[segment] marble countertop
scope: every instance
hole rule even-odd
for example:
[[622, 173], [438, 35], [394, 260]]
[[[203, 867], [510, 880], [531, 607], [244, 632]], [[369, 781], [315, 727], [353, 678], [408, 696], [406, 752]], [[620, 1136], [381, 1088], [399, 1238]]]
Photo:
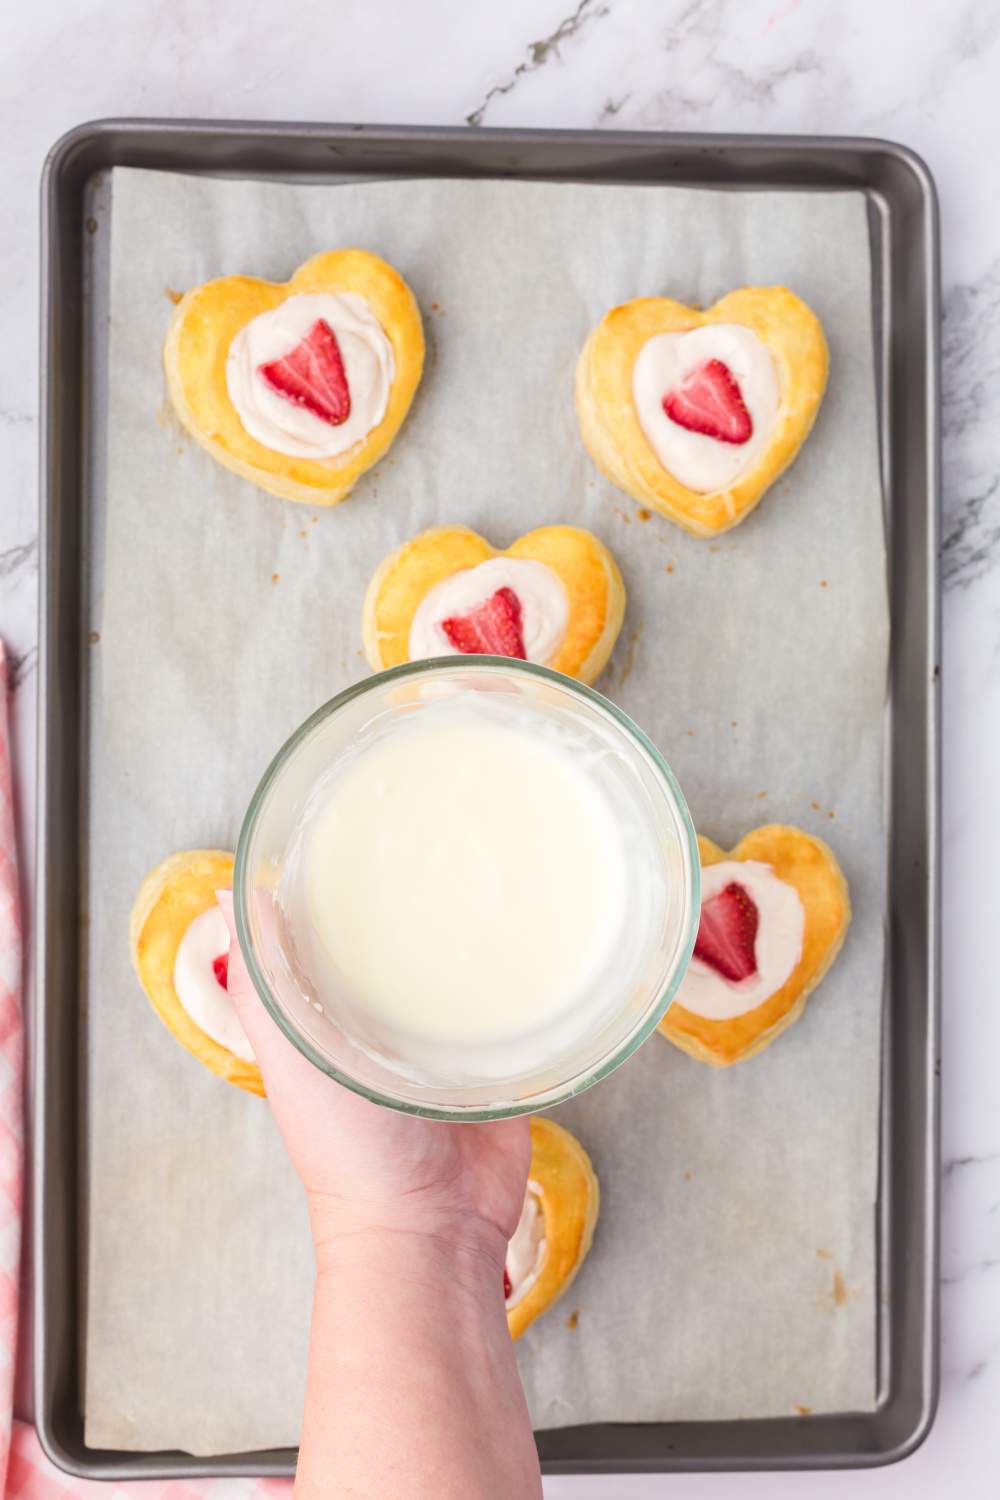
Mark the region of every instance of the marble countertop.
[[880, 0], [578, 0], [509, 0], [493, 7], [443, 0], [408, 6], [401, 0], [304, 0], [279, 12], [262, 0], [213, 0], [211, 7], [128, 0], [39, 0], [8, 15], [0, 64], [6, 214], [0, 234], [0, 324], [7, 356], [0, 363], [0, 451], [5, 476], [0, 514], [0, 631], [15, 655], [14, 719], [26, 884], [31, 878], [36, 643], [37, 183], [45, 150], [68, 127], [99, 116], [133, 115], [670, 130], [868, 134], [896, 139], [921, 152], [938, 180], [943, 218], [944, 310], [944, 690], [945, 1033], [941, 1404], [926, 1445], [900, 1466], [864, 1474], [551, 1479], [548, 1500], [645, 1496], [750, 1497], [931, 1496], [946, 1484], [968, 1500], [997, 1495], [1000, 1449], [1000, 1112], [996, 1079], [1000, 1031], [989, 936], [996, 924], [995, 893], [985, 874], [1000, 811], [991, 701], [1000, 690], [1000, 476], [994, 456], [1000, 381], [1000, 198], [982, 174], [1000, 123], [1000, 9], [981, 0]]

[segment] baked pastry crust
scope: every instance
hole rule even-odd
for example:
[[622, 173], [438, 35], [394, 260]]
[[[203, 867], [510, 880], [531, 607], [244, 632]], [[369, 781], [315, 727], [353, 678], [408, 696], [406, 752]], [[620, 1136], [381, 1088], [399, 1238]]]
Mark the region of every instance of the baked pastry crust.
[[726, 1020], [713, 1020], [691, 1012], [674, 1000], [658, 1028], [675, 1045], [702, 1061], [721, 1068], [756, 1055], [802, 1015], [808, 997], [827, 973], [841, 949], [852, 914], [847, 883], [833, 852], [824, 841], [788, 825], [767, 825], [748, 834], [728, 853], [708, 839], [698, 837], [703, 868], [724, 860], [758, 861], [771, 866], [776, 876], [797, 890], [805, 912], [802, 956], [785, 984], [755, 1009]]
[[166, 859], [147, 876], [138, 893], [130, 916], [129, 937], [132, 962], [144, 989], [158, 1015], [180, 1044], [219, 1077], [257, 1096], [265, 1093], [259, 1066], [239, 1058], [201, 1030], [184, 1009], [173, 985], [173, 973], [178, 947], [191, 922], [215, 903], [216, 890], [232, 888], [234, 855], [222, 850], [182, 851]]
[[363, 610], [363, 640], [367, 659], [375, 671], [408, 662], [410, 629], [417, 607], [432, 587], [453, 574], [499, 556], [534, 560], [546, 564], [560, 577], [569, 598], [569, 621], [562, 647], [548, 666], [590, 684], [605, 667], [621, 628], [627, 598], [619, 568], [607, 547], [589, 531], [575, 526], [558, 525], [539, 528], [520, 537], [506, 552], [499, 552], [481, 535], [464, 526], [440, 526], [423, 531], [399, 547], [380, 564], [368, 587]]
[[[359, 248], [318, 253], [298, 268], [288, 282], [279, 284], [247, 276], [229, 276], [210, 281], [189, 290], [177, 305], [168, 330], [163, 355], [169, 393], [181, 423], [202, 446], [223, 465], [278, 497], [319, 506], [330, 506], [345, 498], [360, 476], [386, 453], [404, 420], [420, 380], [424, 361], [424, 340], [420, 313], [412, 292], [397, 271], [378, 256]], [[249, 321], [295, 294], [356, 292], [366, 299], [393, 347], [395, 370], [384, 419], [361, 441], [342, 454], [321, 460], [287, 456], [262, 445], [245, 430], [229, 397], [225, 364], [233, 338]]]
[[[582, 440], [595, 464], [613, 484], [698, 537], [711, 537], [743, 521], [771, 485], [795, 458], [814, 422], [826, 386], [829, 360], [827, 344], [820, 321], [802, 300], [785, 287], [748, 287], [733, 291], [704, 312], [664, 297], [641, 297], [612, 309], [590, 334], [579, 356], [576, 374], [576, 404]], [[689, 489], [664, 468], [641, 428], [632, 395], [633, 366], [647, 340], [662, 333], [683, 332], [713, 323], [739, 323], [751, 329], [766, 344], [777, 366], [781, 402], [772, 437], [756, 462], [726, 489], [703, 494]]]
[[547, 1117], [531, 1117], [532, 1156], [530, 1178], [542, 1188], [541, 1203], [545, 1226], [546, 1252], [538, 1278], [517, 1305], [506, 1314], [511, 1335], [515, 1340], [568, 1289], [590, 1248], [599, 1210], [599, 1183], [586, 1151], [571, 1133]]

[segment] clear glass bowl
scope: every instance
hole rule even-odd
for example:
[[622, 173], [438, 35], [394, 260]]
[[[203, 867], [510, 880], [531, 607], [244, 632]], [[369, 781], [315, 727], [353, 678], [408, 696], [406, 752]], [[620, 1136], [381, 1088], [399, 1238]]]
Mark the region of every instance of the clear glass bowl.
[[[277, 1024], [308, 1059], [343, 1085], [380, 1104], [431, 1118], [485, 1120], [545, 1109], [585, 1089], [615, 1069], [649, 1036], [669, 1006], [687, 966], [698, 928], [700, 871], [696, 837], [686, 803], [669, 767], [649, 740], [621, 710], [589, 688], [548, 669], [499, 657], [443, 657], [404, 665], [369, 678], [338, 695], [309, 718], [276, 754], [252, 799], [239, 837], [234, 878], [234, 901], [239, 941], [255, 986]], [[562, 1031], [543, 1064], [534, 1063], [527, 1072], [450, 1079], [444, 1058], [438, 1076], [419, 1074], [364, 1044], [338, 1016], [336, 998], [322, 992], [303, 969], [300, 949], [276, 895], [312, 816], [311, 794], [340, 756], [359, 753], [400, 716], [432, 711], [443, 698], [469, 692], [517, 695], [510, 705], [524, 723], [571, 731], [576, 743], [594, 745], [594, 759], [617, 814], [640, 830], [643, 848], [657, 851], [667, 897], [653, 899], [642, 871], [629, 867], [628, 911], [635, 924], [633, 951], [605, 976], [600, 1015], [583, 1035]]]

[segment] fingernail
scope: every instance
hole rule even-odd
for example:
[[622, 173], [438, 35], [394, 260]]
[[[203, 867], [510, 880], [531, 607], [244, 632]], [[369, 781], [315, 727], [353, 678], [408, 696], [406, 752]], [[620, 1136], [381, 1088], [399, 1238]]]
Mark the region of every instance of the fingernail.
[[231, 890], [217, 890], [215, 894], [217, 903], [222, 913], [233, 942], [237, 940], [237, 934], [234, 915], [232, 894]]

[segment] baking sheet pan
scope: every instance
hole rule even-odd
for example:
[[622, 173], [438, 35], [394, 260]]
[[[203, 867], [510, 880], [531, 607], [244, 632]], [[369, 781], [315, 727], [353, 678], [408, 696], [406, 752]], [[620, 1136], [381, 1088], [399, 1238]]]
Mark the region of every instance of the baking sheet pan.
[[338, 130], [325, 128], [108, 124], [76, 131], [51, 156], [45, 182], [46, 325], [43, 370], [46, 442], [43, 505], [46, 580], [42, 625], [39, 1016], [37, 1092], [38, 1422], [53, 1457], [80, 1472], [95, 1475], [289, 1471], [289, 1452], [203, 1461], [182, 1455], [126, 1456], [84, 1450], [78, 1416], [76, 1300], [82, 1272], [75, 1214], [79, 1176], [73, 1141], [85, 1139], [86, 1079], [79, 1079], [78, 1021], [82, 1004], [80, 949], [65, 938], [87, 913], [82, 877], [85, 846], [83, 684], [87, 653], [82, 611], [94, 579], [86, 559], [100, 555], [91, 528], [101, 484], [99, 442], [86, 447], [100, 397], [100, 278], [90, 275], [100, 246], [101, 170], [117, 163], [332, 180], [349, 175], [492, 175], [750, 187], [860, 187], [868, 196], [876, 278], [876, 333], [881, 353], [881, 430], [892, 549], [891, 582], [895, 645], [889, 730], [890, 932], [881, 1178], [880, 1401], [874, 1417], [574, 1428], [539, 1435], [546, 1468], [577, 1471], [880, 1462], [901, 1455], [929, 1426], [935, 1385], [934, 1323], [936, 1062], [935, 866], [936, 744], [936, 230], [933, 191], [920, 164], [897, 148], [878, 143], [575, 135], [562, 133]]

